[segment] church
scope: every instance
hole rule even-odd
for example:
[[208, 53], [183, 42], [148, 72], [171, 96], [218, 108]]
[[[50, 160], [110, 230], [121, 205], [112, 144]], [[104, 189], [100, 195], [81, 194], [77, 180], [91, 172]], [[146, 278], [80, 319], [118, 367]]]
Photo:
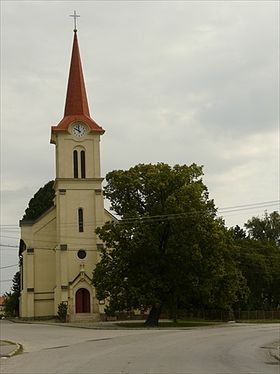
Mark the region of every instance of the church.
[[101, 184], [103, 180], [100, 170], [100, 138], [105, 130], [91, 118], [88, 103], [79, 49], [76, 26], [75, 26], [66, 98], [63, 118], [56, 126], [52, 126], [50, 143], [55, 145], [55, 161], [56, 166], [54, 186], [55, 194], [54, 205], [34, 220], [28, 220], [24, 219], [20, 221], [21, 233], [21, 241], [19, 254], [21, 259], [20, 273], [21, 277], [20, 318], [35, 319], [52, 317], [57, 315], [59, 304], [63, 303], [67, 305], [68, 320], [73, 321], [81, 319], [99, 320], [104, 311], [104, 302], [97, 300], [94, 287], [91, 282], [93, 269], [100, 258], [99, 251], [104, 246], [95, 233], [97, 227], [114, 218], [104, 207], [104, 203]]

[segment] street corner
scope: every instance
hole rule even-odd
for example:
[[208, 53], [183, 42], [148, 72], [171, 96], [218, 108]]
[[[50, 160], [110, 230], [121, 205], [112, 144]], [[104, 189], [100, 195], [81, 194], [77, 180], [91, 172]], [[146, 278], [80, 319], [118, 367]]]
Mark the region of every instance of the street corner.
[[0, 358], [2, 359], [9, 358], [21, 352], [23, 348], [21, 344], [14, 342], [6, 340], [0, 340]]

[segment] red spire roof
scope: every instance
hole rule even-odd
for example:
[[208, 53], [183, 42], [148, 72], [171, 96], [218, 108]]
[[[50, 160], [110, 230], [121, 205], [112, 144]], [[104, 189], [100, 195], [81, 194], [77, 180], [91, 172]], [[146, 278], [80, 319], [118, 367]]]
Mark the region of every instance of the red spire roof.
[[90, 118], [89, 108], [87, 98], [86, 90], [84, 80], [81, 60], [80, 56], [79, 49], [77, 34], [76, 30], [74, 30], [74, 36], [73, 43], [72, 54], [69, 73], [68, 83], [65, 106], [64, 114], [63, 118], [57, 126], [52, 126], [52, 131], [64, 131], [68, 129], [69, 124], [77, 120], [84, 121], [88, 124], [92, 131], [104, 133], [104, 131], [94, 120]]
[[72, 54], [69, 74], [67, 91], [64, 116], [82, 114], [90, 116], [85, 85], [84, 81], [81, 61], [80, 56], [77, 35], [74, 31], [74, 36]]

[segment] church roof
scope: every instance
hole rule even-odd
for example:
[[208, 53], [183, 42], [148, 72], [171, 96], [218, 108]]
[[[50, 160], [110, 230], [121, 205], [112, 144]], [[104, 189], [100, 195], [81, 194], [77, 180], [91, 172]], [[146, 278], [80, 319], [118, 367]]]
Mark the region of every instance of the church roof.
[[82, 65], [80, 55], [77, 35], [77, 31], [74, 29], [74, 35], [72, 53], [69, 74], [67, 91], [65, 105], [64, 116], [57, 126], [52, 126], [52, 131], [64, 131], [68, 129], [69, 124], [77, 120], [81, 121], [85, 121], [89, 126], [92, 131], [97, 132], [103, 134], [104, 132], [103, 128], [94, 121], [90, 116], [89, 108], [87, 99], [87, 95], [85, 85], [83, 74]]
[[84, 80], [81, 61], [80, 57], [78, 41], [76, 32], [74, 32], [74, 36], [72, 54], [68, 81], [68, 85], [65, 106], [64, 116], [79, 114], [90, 116], [85, 85]]

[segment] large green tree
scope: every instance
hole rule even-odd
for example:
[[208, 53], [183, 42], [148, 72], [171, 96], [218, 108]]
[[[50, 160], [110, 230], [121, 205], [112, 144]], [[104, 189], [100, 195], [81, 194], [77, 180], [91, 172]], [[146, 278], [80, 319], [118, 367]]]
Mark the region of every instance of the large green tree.
[[49, 181], [49, 182], [39, 189], [30, 200], [26, 209], [24, 215], [22, 219], [25, 220], [35, 220], [38, 218], [50, 208], [54, 205], [54, 204], [53, 200], [55, 196], [55, 192], [53, 188], [54, 181]]
[[227, 309], [238, 300], [239, 294], [244, 292], [245, 288], [244, 280], [231, 255], [233, 243], [224, 226], [222, 221], [216, 218], [216, 211], [213, 201], [209, 199], [207, 189], [202, 180], [202, 167], [192, 164], [191, 166], [179, 165], [172, 167], [166, 164], [161, 163], [154, 165], [140, 164], [128, 170], [118, 170], [109, 173], [106, 178], [107, 184], [104, 190], [105, 196], [110, 200], [112, 209], [120, 218], [119, 222], [108, 222], [102, 227], [97, 229], [97, 233], [107, 246], [101, 251], [101, 260], [94, 269], [93, 280], [99, 299], [107, 299], [109, 303], [108, 309], [112, 311], [137, 308], [150, 309], [150, 313], [146, 323], [150, 325], [157, 325], [159, 316], [164, 306], [172, 305], [173, 313], [178, 304], [185, 305], [216, 307]]

